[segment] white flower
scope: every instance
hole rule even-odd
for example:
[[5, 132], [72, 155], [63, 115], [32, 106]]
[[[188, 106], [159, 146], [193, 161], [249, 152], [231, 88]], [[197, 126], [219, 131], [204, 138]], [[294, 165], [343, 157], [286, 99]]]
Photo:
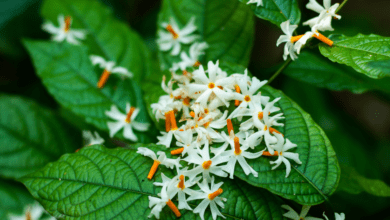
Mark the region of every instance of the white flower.
[[210, 181], [211, 180], [210, 173], [219, 176], [224, 177], [228, 176], [227, 175], [222, 169], [219, 165], [228, 161], [229, 159], [230, 158], [219, 155], [216, 155], [211, 159], [210, 160], [209, 147], [209, 143], [206, 141], [204, 146], [202, 150], [198, 147], [197, 146], [198, 154], [196, 154], [190, 155], [183, 159], [183, 160], [197, 165], [199, 165], [186, 173], [193, 178], [202, 172], [203, 176], [203, 177], [206, 181]]
[[307, 32], [295, 43], [294, 48], [296, 50], [297, 54], [300, 54], [300, 51], [303, 45], [306, 44], [307, 40], [311, 38], [312, 38], [314, 33], [310, 31]]
[[140, 147], [137, 149], [137, 153], [149, 157], [154, 160], [154, 162], [147, 177], [148, 179], [152, 179], [152, 178], [157, 170], [157, 169], [160, 164], [172, 169], [175, 167], [177, 169], [181, 167], [180, 162], [180, 158], [175, 159], [171, 159], [167, 158], [165, 152], [159, 151], [158, 150], [157, 154], [159, 157], [157, 158], [156, 154], [151, 150], [145, 147]]
[[52, 40], [54, 41], [61, 42], [65, 40], [69, 43], [77, 45], [81, 43], [77, 40], [84, 40], [86, 35], [86, 31], [84, 30], [79, 30], [71, 29], [72, 18], [69, 16], [64, 17], [63, 15], [59, 15], [58, 18], [59, 27], [55, 27], [53, 23], [51, 22], [47, 22], [42, 25], [42, 29], [48, 32], [53, 35]]
[[223, 182], [217, 183], [219, 184], [214, 184], [214, 177], [212, 177], [211, 180], [211, 187], [209, 187], [209, 185], [206, 179], [203, 180], [203, 182], [198, 184], [199, 188], [200, 186], [200, 191], [197, 192], [192, 195], [188, 198], [188, 201], [192, 200], [196, 200], [203, 199], [203, 201], [194, 209], [194, 213], [199, 213], [200, 216], [202, 220], [204, 220], [204, 213], [207, 207], [210, 205], [212, 216], [214, 220], [219, 216], [225, 218], [220, 212], [218, 209], [218, 205], [219, 206], [224, 209], [224, 203], [222, 202], [226, 202], [226, 198], [223, 198], [219, 195], [223, 193], [223, 191], [220, 187], [222, 186]]
[[[265, 106], [264, 110], [262, 110], [261, 104], [257, 104], [258, 101], [254, 101], [254, 110], [246, 110], [242, 115], [251, 116], [252, 117], [240, 125], [240, 131], [246, 131], [250, 129], [254, 126], [260, 130], [255, 132], [251, 138], [256, 139], [261, 138], [259, 137], [264, 137], [265, 142], [267, 147], [272, 155], [274, 151], [270, 145], [276, 143], [277, 139], [270, 134], [279, 132], [271, 127], [276, 126], [283, 126], [283, 124], [278, 122], [277, 120], [283, 119], [282, 113], [277, 114], [271, 117], [269, 116], [271, 112], [277, 109], [274, 105], [274, 103], [280, 100], [280, 97], [275, 99], [271, 102], [268, 102]], [[262, 98], [256, 97], [258, 100]], [[267, 99], [263, 101], [268, 101]]]
[[267, 83], [267, 80], [261, 81], [259, 80], [255, 77], [253, 77], [249, 87], [248, 89], [248, 81], [244, 78], [240, 79], [242, 80], [237, 80], [237, 85], [241, 93], [234, 93], [235, 97], [235, 99], [241, 102], [236, 108], [230, 115], [229, 118], [233, 118], [237, 114], [238, 114], [249, 107], [249, 109], [254, 109], [254, 103], [253, 105], [254, 98], [253, 98], [255, 94], [261, 87]]
[[[22, 215], [19, 215], [9, 214], [9, 220], [27, 220], [25, 219], [32, 220], [39, 220], [43, 213], [45, 213], [45, 211], [41, 205], [37, 202], [33, 203], [35, 204], [31, 204], [25, 207], [24, 212]], [[57, 218], [51, 217], [46, 220], [54, 220]]]
[[306, 7], [320, 14], [318, 16], [307, 21], [302, 24], [311, 26], [314, 33], [316, 30], [325, 31], [332, 31], [334, 30], [331, 25], [331, 24], [333, 17], [338, 18], [336, 19], [341, 19], [341, 16], [336, 14], [336, 11], [339, 6], [339, 3], [337, 3], [332, 6], [331, 5], [331, 0], [324, 0], [323, 3], [324, 7], [319, 4], [316, 0], [310, 0]]
[[99, 64], [99, 67], [103, 69], [109, 73], [110, 74], [116, 74], [128, 77], [130, 78], [133, 77], [133, 74], [126, 69], [127, 68], [116, 66], [115, 67], [116, 63], [112, 61], [107, 61], [102, 57], [96, 55], [92, 55], [91, 54], [90, 59], [93, 65], [95, 65]]
[[196, 82], [189, 85], [188, 86], [190, 96], [197, 97], [195, 102], [199, 102], [201, 105], [206, 106], [207, 102], [212, 95], [214, 95], [218, 98], [227, 106], [229, 106], [228, 101], [232, 99], [233, 97], [231, 90], [225, 90], [228, 89], [233, 89], [234, 80], [229, 77], [225, 77], [228, 75], [219, 68], [219, 62], [217, 61], [215, 65], [210, 61], [208, 64], [208, 78], [206, 75], [202, 65], [198, 70], [193, 72], [193, 78]]
[[284, 47], [284, 52], [283, 59], [286, 60], [288, 55], [290, 55], [291, 59], [294, 60], [298, 58], [296, 54], [295, 55], [294, 43], [292, 39], [293, 35], [293, 33], [298, 26], [299, 25], [291, 25], [289, 20], [285, 21], [286, 22], [281, 23], [281, 28], [283, 32], [286, 35], [281, 35], [278, 40], [276, 45], [278, 46], [282, 43], [286, 42], [285, 46]]
[[[345, 214], [343, 213], [337, 214], [339, 213], [335, 213], [335, 220], [345, 220]], [[323, 216], [324, 216], [326, 220], [329, 220], [327, 216], [326, 217], [325, 212], [323, 212]]]
[[202, 178], [200, 177], [197, 178], [192, 181], [188, 180], [186, 181], [185, 179], [186, 175], [187, 167], [182, 170], [178, 170], [178, 175], [177, 175], [172, 179], [171, 179], [167, 177], [162, 173], [162, 178], [163, 182], [162, 183], [154, 182], [156, 183], [152, 183], [157, 186], [162, 186], [167, 185], [168, 189], [168, 194], [172, 199], [177, 193], [179, 203], [178, 208], [181, 209], [185, 209], [192, 210], [192, 208], [188, 205], [186, 197], [186, 194], [190, 195], [194, 194], [195, 191], [189, 188], [191, 187], [197, 183]]
[[102, 144], [106, 141], [103, 138], [102, 139], [96, 130], [93, 134], [91, 131], [83, 130], [82, 133], [82, 135], [85, 141], [85, 145], [93, 145], [98, 144]]
[[290, 206], [286, 205], [282, 205], [281, 207], [290, 211], [286, 212], [288, 213], [283, 214], [283, 216], [294, 220], [303, 220], [301, 219], [308, 220], [323, 220], [320, 218], [310, 217], [306, 217], [307, 214], [311, 206], [303, 206], [302, 209], [301, 213], [298, 216], [298, 213], [293, 210]]
[[240, 145], [240, 141], [239, 137], [235, 136], [233, 140], [230, 138], [223, 132], [223, 134], [224, 138], [228, 141], [231, 148], [231, 149], [222, 153], [221, 152], [221, 156], [228, 156], [229, 158], [228, 163], [223, 167], [223, 171], [224, 170], [230, 174], [230, 178], [233, 179], [236, 162], [238, 161], [245, 174], [248, 175], [251, 173], [256, 177], [258, 176], [258, 173], [249, 165], [245, 159], [246, 158], [253, 159], [257, 158], [261, 156], [263, 151], [262, 151], [255, 153], [248, 152], [246, 151], [249, 147], [250, 146], [245, 146], [241, 147]]
[[194, 141], [193, 134], [192, 130], [187, 130], [183, 131], [180, 131], [176, 133], [176, 137], [178, 141], [176, 143], [177, 146], [181, 147], [181, 155], [183, 156], [187, 154], [196, 154], [196, 149], [198, 142], [196, 141]]
[[179, 211], [172, 201], [171, 200], [172, 196], [167, 192], [167, 185], [163, 185], [162, 189], [159, 195], [162, 198], [160, 198], [149, 196], [149, 208], [152, 208], [151, 212], [148, 217], [148, 218], [152, 218], [150, 217], [155, 216], [158, 220], [160, 216], [159, 215], [163, 208], [167, 205], [169, 206], [171, 210], [175, 213], [176, 217], [180, 217], [181, 215]]
[[197, 35], [192, 35], [192, 34], [197, 28], [194, 23], [195, 23], [195, 19], [196, 18], [192, 17], [186, 26], [182, 29], [180, 29], [178, 25], [174, 19], [170, 17], [170, 23], [162, 23], [162, 27], [169, 32], [164, 32], [160, 30], [158, 33], [159, 37], [159, 39], [157, 40], [160, 50], [165, 51], [171, 50], [172, 48], [171, 55], [175, 56], [179, 54], [181, 49], [181, 44], [189, 44], [195, 41], [199, 36]]
[[156, 117], [156, 120], [159, 121], [159, 119], [166, 119], [166, 114], [171, 111], [176, 110], [180, 111], [179, 110], [181, 109], [181, 103], [170, 97], [170, 95], [163, 95], [165, 96], [160, 96], [158, 103], [155, 103], [151, 104], [151, 106], [152, 110]]
[[174, 134], [176, 137], [177, 132], [179, 132], [179, 130], [183, 130], [177, 127], [177, 124], [174, 112], [173, 110], [170, 111], [165, 113], [165, 118], [166, 132], [161, 131], [162, 136], [158, 136], [157, 139], [159, 140], [157, 144], [161, 144], [166, 146], [168, 148], [170, 147]]
[[113, 137], [117, 132], [123, 128], [124, 128], [123, 136], [128, 139], [135, 142], [138, 140], [137, 136], [134, 134], [133, 129], [140, 131], [147, 131], [150, 125], [149, 123], [142, 123], [135, 121], [134, 120], [138, 114], [140, 110], [137, 108], [133, 107], [132, 108], [128, 102], [126, 106], [127, 115], [120, 112], [116, 106], [112, 104], [110, 111], [106, 111], [105, 114], [110, 118], [117, 121], [118, 122], [107, 122], [107, 125], [109, 129], [110, 135], [110, 137]]
[[277, 164], [271, 169], [273, 170], [277, 168], [282, 162], [285, 164], [286, 168], [286, 178], [287, 178], [291, 170], [291, 165], [288, 159], [290, 159], [294, 160], [294, 161], [299, 164], [303, 164], [302, 163], [299, 159], [299, 154], [297, 153], [285, 152], [291, 149], [297, 147], [297, 145], [292, 143], [286, 138], [286, 143], [284, 143], [284, 139], [283, 135], [278, 133], [274, 133], [274, 134], [278, 140], [276, 144], [271, 147], [277, 151], [278, 159], [275, 161], [271, 161], [270, 164]]
[[263, 4], [262, 0], [251, 0], [246, 3], [249, 4], [253, 3], [257, 4], [257, 7], [262, 6], [263, 6]]
[[191, 67], [198, 67], [200, 64], [199, 60], [200, 55], [203, 55], [205, 50], [209, 47], [207, 43], [205, 42], [199, 43], [197, 42], [192, 45], [191, 46], [189, 50], [189, 56], [183, 51], [180, 55], [182, 61], [178, 63], [173, 66], [172, 70], [176, 71], [179, 67], [182, 70], [186, 70], [186, 68]]

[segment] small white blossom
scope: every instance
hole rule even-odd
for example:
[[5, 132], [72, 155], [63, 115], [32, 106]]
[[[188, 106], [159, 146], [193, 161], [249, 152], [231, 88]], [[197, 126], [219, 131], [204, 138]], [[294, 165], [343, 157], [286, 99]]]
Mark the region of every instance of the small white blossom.
[[262, 0], [251, 0], [246, 3], [249, 4], [253, 3], [257, 4], [257, 7], [262, 6], [263, 6], [263, 4]]
[[252, 159], [253, 159], [257, 158], [261, 156], [263, 151], [257, 152], [258, 153], [253, 153], [246, 151], [249, 147], [250, 146], [240, 146], [240, 141], [239, 137], [235, 136], [232, 141], [231, 137], [230, 139], [224, 132], [223, 135], [227, 141], [228, 141], [231, 148], [231, 149], [222, 153], [221, 152], [221, 156], [228, 156], [229, 158], [228, 163], [223, 167], [223, 171], [224, 170], [230, 174], [230, 178], [233, 179], [236, 162], [238, 161], [238, 162], [246, 175], [249, 175], [251, 172], [257, 178], [258, 174], [247, 162], [245, 158]]
[[172, 49], [171, 55], [175, 56], [179, 54], [181, 49], [181, 44], [189, 44], [195, 41], [199, 36], [192, 34], [197, 28], [194, 23], [195, 23], [195, 19], [193, 16], [187, 24], [183, 29], [180, 29], [178, 25], [174, 19], [170, 17], [170, 23], [162, 23], [162, 27], [169, 32], [161, 31], [158, 32], [159, 38], [157, 41], [160, 50], [164, 51], [168, 51]]
[[99, 67], [103, 69], [109, 73], [110, 74], [116, 74], [128, 77], [130, 78], [133, 77], [133, 74], [123, 67], [116, 67], [116, 63], [112, 61], [107, 61], [102, 57], [96, 55], [92, 55], [91, 54], [90, 59], [93, 65], [95, 65], [99, 64]]
[[148, 216], [148, 218], [150, 218], [153, 216], [155, 216], [158, 220], [160, 216], [159, 215], [162, 210], [167, 204], [167, 203], [172, 201], [169, 199], [173, 198], [169, 196], [167, 192], [167, 185], [164, 185], [159, 195], [160, 197], [160, 198], [149, 196], [149, 208], [152, 208], [151, 212]]
[[212, 174], [223, 177], [226, 177], [227, 175], [222, 169], [219, 165], [228, 161], [229, 159], [230, 158], [219, 155], [216, 155], [212, 158], [210, 160], [209, 147], [209, 143], [206, 141], [204, 146], [202, 150], [198, 147], [198, 154], [196, 154], [190, 155], [183, 159], [183, 160], [197, 165], [199, 165], [187, 172], [190, 176], [194, 177], [201, 173], [203, 174], [203, 178], [207, 181], [211, 181], [211, 177], [210, 174]]
[[72, 18], [68, 16], [64, 17], [63, 15], [59, 15], [58, 18], [59, 27], [53, 26], [55, 25], [51, 22], [47, 22], [42, 25], [42, 29], [53, 35], [52, 40], [54, 41], [61, 42], [65, 40], [69, 43], [72, 44], [78, 45], [80, 44], [79, 40], [84, 40], [86, 35], [86, 31], [85, 30], [81, 30], [71, 29]]
[[224, 72], [219, 68], [219, 64], [218, 60], [215, 65], [210, 61], [208, 64], [208, 78], [206, 75], [202, 65], [198, 70], [193, 72], [193, 78], [196, 82], [189, 85], [188, 86], [190, 96], [197, 97], [196, 102], [198, 102], [204, 106], [206, 106], [208, 100], [214, 95], [218, 98], [227, 106], [229, 106], [228, 101], [233, 98], [232, 92], [226, 89], [233, 89], [234, 80], [227, 76], [226, 72]]
[[244, 78], [241, 79], [237, 81], [237, 85], [242, 93], [234, 93], [235, 97], [235, 100], [239, 100], [241, 102], [236, 108], [230, 115], [229, 118], [233, 118], [234, 117], [241, 112], [242, 112], [249, 107], [249, 109], [253, 109], [255, 108], [253, 103], [255, 94], [261, 87], [267, 83], [267, 80], [261, 81], [259, 80], [255, 77], [253, 77], [251, 83], [250, 81], [250, 85], [248, 85], [248, 81]]
[[186, 68], [191, 67], [196, 67], [200, 65], [199, 58], [200, 56], [204, 54], [204, 50], [205, 50], [209, 47], [207, 43], [205, 42], [199, 43], [197, 42], [192, 45], [191, 46], [189, 50], [189, 57], [184, 51], [180, 54], [181, 60], [181, 62], [174, 64], [172, 70], [175, 71], [180, 68], [182, 70], [186, 70]]
[[[22, 215], [9, 214], [9, 220], [27, 220], [25, 219], [32, 220], [39, 220], [41, 216], [45, 213], [45, 211], [41, 205], [37, 202], [34, 203], [25, 207], [24, 212]], [[57, 219], [51, 216], [50, 218], [47, 218], [47, 220], [53, 220]]]
[[288, 212], [282, 215], [285, 217], [290, 218], [288, 219], [299, 220], [303, 220], [301, 219], [308, 220], [322, 220], [321, 218], [311, 217], [306, 217], [311, 206], [303, 206], [302, 209], [301, 213], [299, 214], [295, 211], [290, 206], [286, 205], [282, 205], [281, 207], [288, 210]]
[[82, 135], [85, 141], [85, 145], [93, 145], [98, 144], [102, 144], [106, 141], [104, 139], [100, 137], [99, 133], [96, 130], [93, 134], [91, 131], [83, 130], [82, 133]]
[[294, 48], [296, 50], [297, 54], [300, 54], [300, 51], [303, 45], [305, 45], [308, 39], [312, 38], [314, 33], [310, 31], [307, 32], [295, 43]]
[[[339, 213], [335, 213], [335, 220], [345, 220], [345, 214], [343, 213], [337, 214]], [[324, 211], [323, 216], [324, 216], [326, 220], [329, 220], [327, 216], [326, 216]]]
[[221, 182], [217, 184], [214, 183], [214, 177], [212, 177], [211, 180], [211, 186], [210, 188], [208, 182], [205, 178], [202, 183], [199, 183], [198, 186], [200, 187], [200, 191], [197, 192], [192, 195], [188, 198], [188, 201], [192, 200], [196, 200], [203, 199], [203, 201], [194, 209], [194, 213], [199, 213], [200, 216], [202, 220], [204, 220], [204, 213], [207, 207], [210, 205], [212, 216], [214, 220], [219, 216], [225, 218], [218, 209], [218, 205], [219, 206], [224, 209], [224, 203], [222, 202], [226, 202], [226, 198], [224, 198], [220, 197], [220, 195], [223, 191], [220, 187], [222, 186], [223, 182]]
[[276, 45], [279, 46], [280, 44], [285, 42], [283, 58], [285, 60], [287, 60], [288, 55], [290, 55], [291, 59], [294, 60], [298, 58], [296, 54], [295, 55], [294, 42], [292, 42], [293, 33], [298, 26], [299, 25], [292, 25], [290, 24], [290, 20], [288, 20], [282, 23], [281, 24], [281, 28], [284, 34], [285, 35], [281, 35], [278, 40]]
[[159, 157], [157, 158], [156, 154], [151, 150], [145, 147], [140, 147], [137, 149], [137, 153], [149, 157], [155, 161], [156, 161], [160, 162], [158, 163], [165, 166], [171, 169], [175, 168], [173, 167], [179, 168], [181, 167], [180, 162], [179, 164], [180, 158], [174, 159], [167, 158], [167, 157], [165, 153], [166, 152], [158, 151], [157, 154]]
[[270, 164], [277, 164], [271, 169], [276, 169], [277, 167], [281, 165], [282, 161], [285, 164], [286, 168], [286, 178], [287, 178], [291, 170], [291, 165], [288, 159], [290, 159], [294, 160], [294, 161], [299, 164], [303, 164], [302, 163], [299, 159], [299, 154], [297, 153], [286, 152], [290, 149], [297, 147], [297, 145], [292, 143], [286, 138], [286, 143], [284, 143], [284, 138], [282, 134], [274, 133], [278, 141], [275, 145], [271, 147], [277, 151], [278, 151], [278, 159], [275, 161], [271, 161]]
[[112, 104], [110, 111], [106, 111], [105, 114], [111, 119], [116, 120], [116, 122], [107, 122], [107, 125], [109, 129], [110, 135], [110, 137], [113, 137], [117, 132], [123, 128], [124, 129], [123, 136], [128, 139], [135, 142], [138, 140], [137, 136], [133, 133], [133, 128], [138, 131], [147, 131], [150, 125], [149, 123], [141, 123], [133, 120], [137, 117], [137, 116], [140, 110], [137, 108], [131, 107], [129, 103], [127, 103], [126, 106], [127, 115], [120, 112], [116, 106]]
[[304, 25], [308, 25], [312, 28], [312, 32], [314, 32], [318, 30], [321, 31], [332, 31], [334, 30], [331, 25], [331, 24], [333, 17], [338, 18], [336, 19], [341, 19], [341, 16], [336, 14], [336, 11], [339, 6], [339, 2], [331, 6], [331, 0], [323, 0], [323, 6], [322, 6], [315, 0], [310, 0], [306, 7], [320, 14], [318, 16], [307, 21], [302, 24]]

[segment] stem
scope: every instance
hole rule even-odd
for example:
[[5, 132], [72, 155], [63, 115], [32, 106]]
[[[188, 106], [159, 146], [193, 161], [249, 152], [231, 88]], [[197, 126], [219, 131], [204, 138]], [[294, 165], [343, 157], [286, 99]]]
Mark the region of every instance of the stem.
[[288, 58], [282, 66], [275, 72], [273, 76], [269, 79], [267, 84], [270, 84], [283, 70], [288, 66], [291, 61], [291, 58]]
[[341, 4], [337, 9], [335, 13], [337, 13], [345, 4], [348, 0], [344, 0]]

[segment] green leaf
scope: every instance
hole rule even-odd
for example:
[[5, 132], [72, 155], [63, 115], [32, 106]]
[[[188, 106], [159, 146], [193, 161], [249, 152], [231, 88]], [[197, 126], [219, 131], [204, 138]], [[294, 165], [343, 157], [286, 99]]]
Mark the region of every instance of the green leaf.
[[0, 219], [8, 219], [8, 214], [12, 213], [13, 214], [22, 214], [25, 206], [34, 202], [33, 198], [22, 184], [13, 181], [9, 181], [0, 179]]
[[358, 194], [362, 192], [366, 192], [375, 196], [384, 197], [390, 197], [390, 188], [387, 184], [380, 180], [366, 178], [358, 173], [354, 168], [346, 165], [341, 166], [342, 173], [338, 190], [344, 191], [353, 194]]
[[[37, 73], [49, 91], [59, 103], [85, 119], [89, 123], [94, 125], [101, 130], [108, 130], [107, 123], [110, 119], [105, 115], [105, 111], [108, 111], [112, 105], [116, 105], [122, 112], [126, 111], [126, 103], [129, 102], [132, 106], [136, 106], [144, 110], [142, 99], [138, 99], [137, 95], [128, 91], [134, 91], [134, 84], [129, 80], [123, 80], [112, 78], [103, 89], [99, 89], [95, 86], [99, 79], [99, 75], [94, 69], [88, 57], [88, 49], [84, 46], [75, 46], [64, 43], [60, 44], [53, 42], [31, 41], [25, 41], [25, 45], [32, 57]], [[150, 141], [145, 133], [136, 133], [140, 142]], [[144, 122], [148, 121], [147, 114], [141, 114], [137, 117], [137, 121]], [[117, 136], [120, 137], [122, 132], [118, 132]]]
[[69, 152], [74, 152], [81, 144], [81, 138], [79, 134], [72, 132], [71, 128], [51, 112], [31, 101], [15, 96], [0, 95], [0, 175], [9, 178], [18, 178], [36, 171], [44, 166], [49, 162], [56, 160], [63, 154]]
[[383, 72], [387, 74], [390, 74], [390, 60], [385, 60], [381, 61], [375, 61], [371, 62], [368, 64], [370, 67], [378, 69]]
[[352, 69], [352, 68], [333, 63], [325, 58], [310, 51], [304, 51], [299, 55], [299, 59], [291, 63], [283, 72], [285, 74], [300, 81], [305, 82], [318, 87], [325, 88], [336, 91], [348, 90], [359, 94], [371, 90], [379, 90], [390, 94], [390, 87], [389, 89], [390, 80], [389, 78], [377, 79], [373, 79], [359, 73]]
[[[200, 62], [223, 60], [247, 66], [249, 62], [252, 47], [254, 38], [254, 19], [253, 14], [249, 8], [236, 0], [227, 0], [223, 1], [217, 0], [164, 0], [158, 21], [160, 31], [164, 31], [161, 26], [161, 22], [168, 22], [171, 17], [178, 23], [180, 28], [184, 27], [192, 17], [195, 17], [195, 24], [197, 28], [196, 34], [201, 35], [197, 42], [206, 42], [209, 46]], [[163, 52], [159, 51], [159, 56], [162, 69], [169, 69], [173, 63], [180, 62], [180, 56], [172, 57], [169, 52]], [[183, 47], [185, 52], [189, 46]]]
[[[256, 16], [262, 19], [267, 20], [279, 27], [282, 22], [289, 20], [291, 24], [299, 24], [301, 17], [301, 13], [299, 9], [297, 0], [263, 0], [263, 6], [257, 7], [257, 4], [249, 4], [253, 11]], [[250, 2], [249, 0], [239, 0], [244, 3]]]
[[272, 166], [269, 163], [277, 158], [262, 157], [256, 160], [248, 160], [248, 162], [253, 168], [259, 172], [258, 177], [252, 175], [246, 176], [240, 167], [236, 167], [235, 175], [251, 184], [255, 186], [264, 188], [287, 199], [293, 200], [301, 204], [310, 205], [314, 205], [324, 202], [336, 189], [340, 176], [340, 170], [336, 155], [329, 140], [324, 132], [312, 119], [309, 114], [304, 111], [293, 101], [280, 91], [274, 89], [267, 85], [261, 89], [262, 95], [269, 96], [272, 100], [278, 97], [282, 98], [275, 105], [279, 107], [285, 118], [283, 127], [277, 129], [293, 143], [297, 144], [297, 148], [295, 152], [299, 153], [299, 157], [303, 164], [299, 165], [292, 161], [292, 170], [288, 178], [285, 178], [286, 167], [282, 165], [275, 170], [271, 170]]
[[334, 42], [334, 45], [331, 47], [325, 44], [320, 44], [319, 47], [321, 53], [332, 61], [347, 65], [353, 67], [357, 71], [366, 75], [372, 78], [377, 79], [390, 76], [390, 74], [373, 67], [367, 64], [373, 61], [390, 60], [390, 37], [384, 37], [372, 34], [370, 35], [364, 35], [360, 34], [353, 37], [349, 37], [342, 35], [334, 35], [330, 37]]
[[[36, 199], [40, 201], [48, 212], [58, 217], [62, 216], [68, 219], [146, 219], [150, 212], [148, 196], [156, 196], [160, 189], [152, 184], [154, 181], [161, 182], [161, 172], [169, 176], [173, 175], [172, 171], [160, 166], [153, 180], [149, 181], [146, 177], [153, 162], [150, 158], [137, 154], [135, 149], [140, 146], [145, 146], [155, 151], [167, 149], [164, 147], [153, 145], [136, 145], [134, 149], [108, 149], [101, 146], [93, 146], [84, 148], [75, 154], [65, 154], [59, 161], [49, 164], [42, 170], [23, 178], [22, 181]], [[222, 212], [228, 219], [283, 219], [282, 214], [284, 212], [281, 208], [282, 201], [278, 198], [265, 190], [255, 188], [240, 180], [222, 179], [225, 183], [222, 187], [224, 191], [222, 195], [228, 199]], [[177, 219], [166, 206], [160, 215], [160, 219]], [[181, 210], [182, 215], [181, 219], [201, 219], [190, 211]], [[206, 210], [205, 219], [212, 219], [210, 211]], [[194, 208], [197, 204], [190, 204]]]

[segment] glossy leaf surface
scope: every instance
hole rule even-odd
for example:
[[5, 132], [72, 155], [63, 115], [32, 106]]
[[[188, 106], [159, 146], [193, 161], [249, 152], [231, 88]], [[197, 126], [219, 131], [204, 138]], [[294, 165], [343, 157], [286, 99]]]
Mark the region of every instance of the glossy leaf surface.
[[390, 37], [384, 37], [372, 34], [370, 35], [364, 35], [360, 34], [353, 37], [349, 37], [342, 35], [332, 35], [330, 39], [334, 41], [334, 45], [330, 47], [324, 44], [320, 44], [319, 48], [322, 54], [330, 59], [331, 61], [347, 65], [353, 67], [355, 70], [372, 78], [377, 79], [390, 76], [390, 74], [383, 71], [377, 68], [371, 67], [368, 63], [373, 61], [377, 61], [386, 60], [390, 59]]

